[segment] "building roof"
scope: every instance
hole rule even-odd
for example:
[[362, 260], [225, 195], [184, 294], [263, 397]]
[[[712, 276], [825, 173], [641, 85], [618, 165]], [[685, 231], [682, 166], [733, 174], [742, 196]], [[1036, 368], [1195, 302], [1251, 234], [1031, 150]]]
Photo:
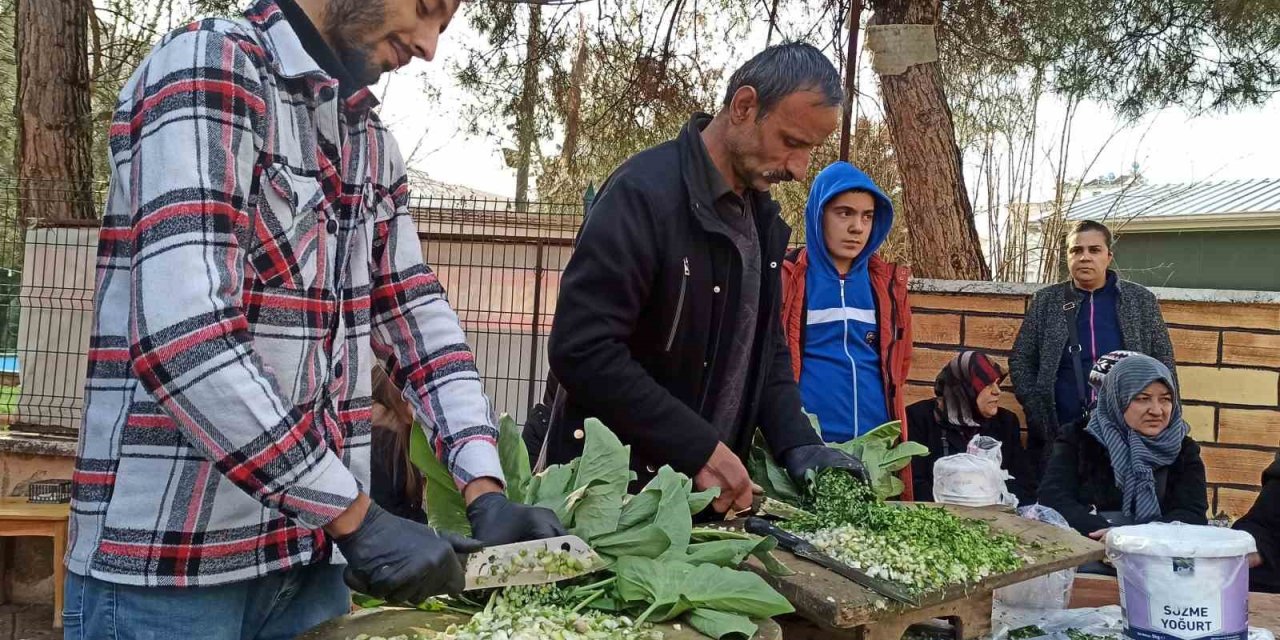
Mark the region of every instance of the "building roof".
[[477, 202], [497, 202], [511, 200], [505, 196], [460, 185], [442, 182], [431, 178], [424, 172], [412, 169], [407, 170], [410, 189], [410, 197], [416, 199], [423, 199], [427, 198], [436, 199], [463, 200]]
[[1067, 215], [1068, 220], [1087, 219], [1143, 223], [1159, 221], [1174, 225], [1178, 219], [1199, 219], [1207, 222], [1211, 219], [1275, 218], [1280, 215], [1280, 178], [1243, 180], [1141, 185], [1101, 194], [1079, 201], [1070, 208]]

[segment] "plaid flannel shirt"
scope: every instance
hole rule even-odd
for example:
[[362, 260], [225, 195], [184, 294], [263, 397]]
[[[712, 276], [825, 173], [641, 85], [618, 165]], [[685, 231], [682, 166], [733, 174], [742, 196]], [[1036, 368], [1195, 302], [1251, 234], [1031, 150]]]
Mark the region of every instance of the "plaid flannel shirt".
[[483, 475], [501, 480], [492, 412], [462, 330], [437, 278], [424, 264], [416, 228], [408, 210], [406, 172], [394, 140], [371, 109], [377, 104], [366, 88], [343, 99], [334, 80], [316, 65], [273, 0], [261, 0], [239, 20], [211, 19], [192, 24], [165, 37], [124, 87], [110, 131], [111, 187], [100, 236], [86, 403], [74, 481], [68, 569], [78, 574], [133, 585], [200, 586], [240, 581], [330, 558], [330, 545], [320, 528], [342, 512], [369, 481], [371, 366], [374, 357], [385, 359], [459, 485]]

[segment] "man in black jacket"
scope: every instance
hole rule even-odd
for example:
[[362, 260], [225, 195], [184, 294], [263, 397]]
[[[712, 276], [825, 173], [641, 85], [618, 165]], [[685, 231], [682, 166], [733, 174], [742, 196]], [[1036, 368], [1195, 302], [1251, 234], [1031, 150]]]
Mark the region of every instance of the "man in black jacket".
[[584, 418], [598, 417], [632, 448], [632, 465], [643, 483], [665, 464], [693, 478], [699, 490], [718, 486], [722, 491], [712, 506], [719, 512], [749, 508], [754, 488], [743, 463], [757, 425], [773, 453], [794, 479], [822, 468], [841, 468], [865, 475], [857, 460], [824, 446], [803, 412], [779, 326], [780, 270], [790, 233], [768, 191], [772, 184], [805, 176], [812, 151], [834, 131], [844, 97], [837, 71], [815, 47], [797, 42], [767, 48], [734, 73], [718, 115], [695, 114], [676, 139], [642, 152], [624, 162], [602, 186], [563, 277], [549, 344], [550, 367], [560, 386], [545, 447], [547, 462], [564, 463], [582, 453]]

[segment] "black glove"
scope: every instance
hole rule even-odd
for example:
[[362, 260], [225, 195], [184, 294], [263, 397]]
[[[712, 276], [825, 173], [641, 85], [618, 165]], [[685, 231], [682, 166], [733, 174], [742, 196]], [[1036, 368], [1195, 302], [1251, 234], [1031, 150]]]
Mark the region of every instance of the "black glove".
[[458, 554], [475, 552], [483, 549], [483, 542], [437, 530], [388, 513], [375, 503], [370, 503], [369, 509], [359, 528], [351, 534], [334, 540], [348, 563], [344, 576], [347, 585], [355, 591], [392, 602], [416, 605], [435, 595], [461, 592], [464, 587], [464, 571]]
[[799, 486], [805, 486], [807, 475], [811, 470], [815, 473], [824, 469], [838, 469], [846, 471], [864, 483], [870, 483], [870, 478], [866, 469], [859, 459], [840, 450], [821, 444], [795, 446], [783, 453], [781, 462], [794, 482]]
[[472, 536], [488, 545], [498, 545], [567, 535], [567, 531], [554, 513], [549, 509], [513, 503], [501, 492], [492, 492], [480, 496], [467, 507], [466, 513], [472, 527]]

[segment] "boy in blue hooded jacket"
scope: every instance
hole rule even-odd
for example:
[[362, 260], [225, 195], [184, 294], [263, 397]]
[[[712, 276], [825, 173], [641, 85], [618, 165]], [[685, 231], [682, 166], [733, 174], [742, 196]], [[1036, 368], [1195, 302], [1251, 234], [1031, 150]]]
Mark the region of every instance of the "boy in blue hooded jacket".
[[[888, 235], [895, 215], [890, 201], [867, 175], [847, 162], [832, 163], [817, 176], [811, 188], [805, 215], [807, 246], [788, 255], [783, 267], [783, 295], [782, 320], [805, 410], [818, 416], [824, 441], [845, 442], [889, 421], [905, 419], [903, 392], [911, 359], [911, 312], [907, 297], [910, 269], [885, 262], [875, 254]], [[903, 499], [911, 499], [910, 475], [904, 474], [907, 489]], [[905, 421], [901, 438], [906, 439]]]

